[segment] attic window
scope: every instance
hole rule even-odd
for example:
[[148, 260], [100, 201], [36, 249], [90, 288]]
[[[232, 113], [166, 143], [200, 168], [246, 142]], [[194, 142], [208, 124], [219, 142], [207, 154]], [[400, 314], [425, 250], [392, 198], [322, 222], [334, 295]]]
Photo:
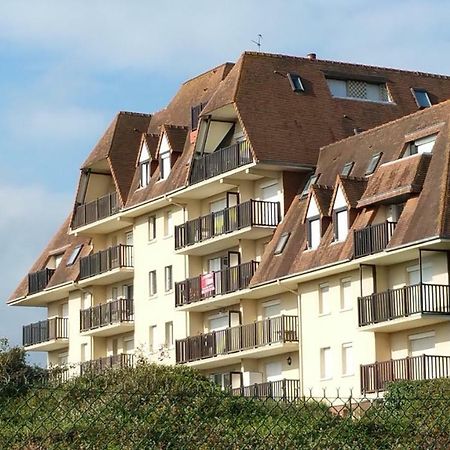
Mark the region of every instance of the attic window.
[[139, 165], [140, 173], [140, 187], [144, 187], [148, 185], [149, 184], [150, 176], [150, 164], [148, 160], [143, 162], [142, 161]]
[[381, 158], [382, 154], [382, 152], [380, 152], [373, 155], [371, 160], [366, 170], [365, 174], [366, 176], [372, 174], [375, 170]]
[[278, 255], [282, 253], [287, 243], [291, 233], [289, 232], [284, 232], [286, 233], [282, 233], [277, 243], [276, 247], [274, 251], [274, 255]]
[[341, 175], [347, 177], [349, 176], [353, 168], [354, 164], [354, 163], [352, 160], [351, 162], [347, 162], [344, 166], [342, 170]]
[[333, 97], [340, 98], [344, 98], [357, 99], [385, 103], [389, 103], [393, 101], [389, 94], [386, 83], [376, 83], [359, 80], [348, 80], [327, 78], [328, 86]]
[[428, 94], [426, 90], [420, 89], [412, 89], [412, 92], [414, 96], [416, 102], [420, 109], [421, 108], [426, 108], [431, 106], [432, 105]]
[[434, 135], [427, 136], [416, 140], [412, 142], [408, 143], [406, 150], [404, 154], [404, 157], [413, 155], [418, 154], [428, 153], [428, 154], [432, 153], [433, 148], [436, 140], [437, 134], [432, 134]]
[[206, 104], [207, 103], [201, 103], [199, 104], [191, 107], [191, 129], [192, 131], [197, 129], [198, 127], [199, 117], [201, 113], [202, 110]]
[[73, 265], [80, 253], [83, 246], [84, 245], [80, 244], [75, 247], [72, 252], [66, 263], [66, 266], [70, 266]]
[[160, 179], [163, 180], [167, 179], [170, 173], [171, 169], [170, 152], [166, 152], [160, 155]]
[[302, 197], [308, 194], [310, 187], [316, 183], [320, 175], [321, 174], [313, 174], [308, 180], [301, 194]]
[[305, 90], [300, 76], [296, 74], [292, 73], [288, 73], [287, 76], [290, 83], [291, 87], [294, 92], [304, 92]]

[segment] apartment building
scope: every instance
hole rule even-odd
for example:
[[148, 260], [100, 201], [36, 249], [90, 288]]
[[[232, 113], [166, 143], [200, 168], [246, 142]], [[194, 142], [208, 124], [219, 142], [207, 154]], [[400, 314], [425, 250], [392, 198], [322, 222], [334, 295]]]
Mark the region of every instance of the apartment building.
[[[27, 350], [47, 351], [49, 364], [74, 365], [72, 372], [131, 364], [136, 354], [161, 364], [187, 364], [200, 370], [224, 387], [246, 395], [266, 395], [270, 392], [296, 396], [305, 387], [336, 387], [360, 389], [361, 383], [382, 369], [372, 363], [390, 355], [390, 336], [370, 307], [386, 288], [399, 288], [404, 260], [391, 250], [405, 243], [398, 235], [408, 220], [400, 204], [417, 201], [431, 168], [430, 155], [413, 155], [396, 162], [389, 126], [379, 126], [450, 98], [449, 77], [317, 60], [314, 54], [304, 58], [245, 52], [236, 64], [226, 63], [184, 83], [166, 108], [153, 114], [119, 113], [82, 166], [73, 211], [8, 301], [11, 305], [47, 307], [47, 319], [24, 327], [24, 344]], [[400, 167], [404, 172], [389, 189], [404, 194], [379, 199], [387, 182]], [[405, 120], [412, 127], [442, 108], [440, 104]], [[410, 280], [424, 274], [422, 265], [414, 262]], [[334, 375], [337, 357], [343, 359], [343, 377]], [[417, 137], [417, 145], [431, 146], [430, 134]], [[397, 279], [389, 274], [388, 264], [397, 264]], [[356, 364], [368, 364], [361, 378]], [[373, 156], [371, 174], [363, 168]], [[403, 355], [399, 338], [394, 355]], [[369, 386], [363, 386], [364, 393], [379, 390]], [[436, 264], [442, 266], [443, 256], [439, 253]], [[406, 187], [394, 184], [410, 180]]]

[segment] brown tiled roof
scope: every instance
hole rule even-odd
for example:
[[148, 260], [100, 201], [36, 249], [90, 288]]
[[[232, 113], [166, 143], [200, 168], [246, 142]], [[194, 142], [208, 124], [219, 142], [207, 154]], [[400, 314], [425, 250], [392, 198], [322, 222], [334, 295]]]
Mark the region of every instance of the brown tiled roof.
[[330, 186], [316, 185], [311, 186], [311, 195], [313, 195], [315, 199], [320, 212], [321, 216], [328, 216], [331, 200], [333, 194], [333, 190]]
[[356, 208], [358, 202], [364, 193], [367, 187], [367, 180], [362, 178], [344, 177], [339, 175], [338, 178], [341, 187], [348, 204], [352, 208]]
[[[157, 149], [160, 137], [158, 134], [152, 133], [145, 133], [142, 135], [142, 139], [141, 144], [144, 140], [147, 145], [148, 150], [152, 159], [156, 158]], [[139, 154], [136, 162], [136, 166], [137, 166], [139, 158]]]
[[170, 147], [172, 151], [180, 153], [183, 151], [188, 131], [188, 127], [184, 126], [164, 125], [163, 128], [166, 134]]
[[[388, 247], [392, 248], [428, 238], [441, 237], [450, 238], [450, 215], [448, 198], [450, 190], [450, 100], [435, 106], [325, 147], [321, 150], [316, 173], [321, 173], [320, 182], [326, 184], [332, 184], [347, 161], [355, 161], [352, 173], [355, 177], [363, 177], [373, 153], [383, 151], [382, 163], [368, 180], [366, 191], [367, 197], [382, 194], [403, 185], [415, 187], [409, 196]], [[353, 230], [362, 228], [372, 223], [377, 211], [377, 206], [370, 205], [358, 209], [346, 241], [341, 243], [333, 242], [333, 228], [331, 223], [326, 229], [318, 249], [305, 251], [306, 231], [301, 219], [304, 216], [308, 198], [297, 198], [292, 203], [287, 214], [276, 231], [272, 240], [268, 245], [257, 271], [252, 281], [252, 285], [272, 280], [290, 274], [299, 273], [330, 264], [351, 259], [353, 255]], [[434, 146], [432, 156], [425, 155], [405, 158], [398, 161], [411, 134], [426, 136], [431, 128], [440, 130]], [[283, 254], [274, 257], [273, 252], [279, 237], [283, 232], [292, 232]], [[360, 196], [363, 184], [353, 183], [348, 179], [341, 178], [341, 182], [346, 183], [346, 192], [348, 196], [350, 183], [356, 188], [352, 202]], [[366, 199], [366, 192], [361, 196]], [[394, 170], [397, 166], [399, 171]]]
[[[45, 249], [40, 255], [30, 269], [29, 274], [44, 269], [50, 256], [55, 254], [64, 253], [63, 257], [58, 267], [48, 283], [47, 287], [57, 286], [57, 285], [76, 280], [79, 274], [79, 259], [84, 256], [90, 254], [89, 238], [83, 237], [76, 237], [68, 234], [69, 225], [71, 216], [69, 216], [53, 237]], [[26, 296], [28, 292], [28, 274], [21, 281], [8, 300], [9, 303], [17, 299]], [[73, 265], [69, 266], [66, 265], [67, 261], [74, 249], [77, 245], [83, 245], [81, 252]]]

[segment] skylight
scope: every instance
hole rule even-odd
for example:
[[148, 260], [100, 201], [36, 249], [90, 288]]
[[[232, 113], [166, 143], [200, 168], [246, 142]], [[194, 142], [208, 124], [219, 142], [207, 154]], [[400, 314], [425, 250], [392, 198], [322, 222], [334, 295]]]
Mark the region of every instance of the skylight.
[[366, 170], [365, 175], [369, 175], [373, 173], [375, 170], [381, 158], [382, 154], [382, 152], [380, 152], [373, 155], [371, 160]]
[[352, 160], [351, 162], [347, 162], [344, 166], [341, 173], [342, 176], [348, 177], [350, 174], [354, 165], [354, 163]]
[[427, 153], [432, 153], [433, 148], [436, 140], [437, 134], [434, 134], [421, 138], [409, 143], [404, 154], [404, 157], [411, 156], [411, 155]]
[[294, 92], [303, 92], [305, 91], [303, 83], [300, 76], [296, 74], [292, 73], [288, 73], [287, 76], [289, 80], [291, 87]]
[[70, 266], [73, 265], [77, 258], [83, 246], [82, 244], [78, 245], [73, 249], [73, 250], [70, 256], [67, 261], [66, 266]]
[[413, 94], [417, 104], [420, 108], [426, 108], [431, 106], [432, 105], [430, 99], [426, 90], [420, 89], [412, 89]]
[[287, 243], [291, 233], [289, 232], [284, 232], [286, 233], [282, 233], [277, 243], [276, 247], [274, 251], [274, 255], [278, 255], [282, 253]]
[[319, 178], [320, 174], [313, 174], [309, 179], [306, 184], [301, 194], [301, 196], [305, 196], [309, 191], [309, 188], [316, 183], [318, 178]]

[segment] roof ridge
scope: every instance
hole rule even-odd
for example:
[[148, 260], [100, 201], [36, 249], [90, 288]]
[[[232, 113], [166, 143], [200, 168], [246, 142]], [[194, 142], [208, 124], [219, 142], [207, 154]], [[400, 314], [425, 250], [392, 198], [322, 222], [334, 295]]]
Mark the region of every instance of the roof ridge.
[[118, 115], [128, 115], [142, 117], [152, 117], [152, 113], [144, 113], [129, 111], [124, 111], [120, 110], [117, 114]]

